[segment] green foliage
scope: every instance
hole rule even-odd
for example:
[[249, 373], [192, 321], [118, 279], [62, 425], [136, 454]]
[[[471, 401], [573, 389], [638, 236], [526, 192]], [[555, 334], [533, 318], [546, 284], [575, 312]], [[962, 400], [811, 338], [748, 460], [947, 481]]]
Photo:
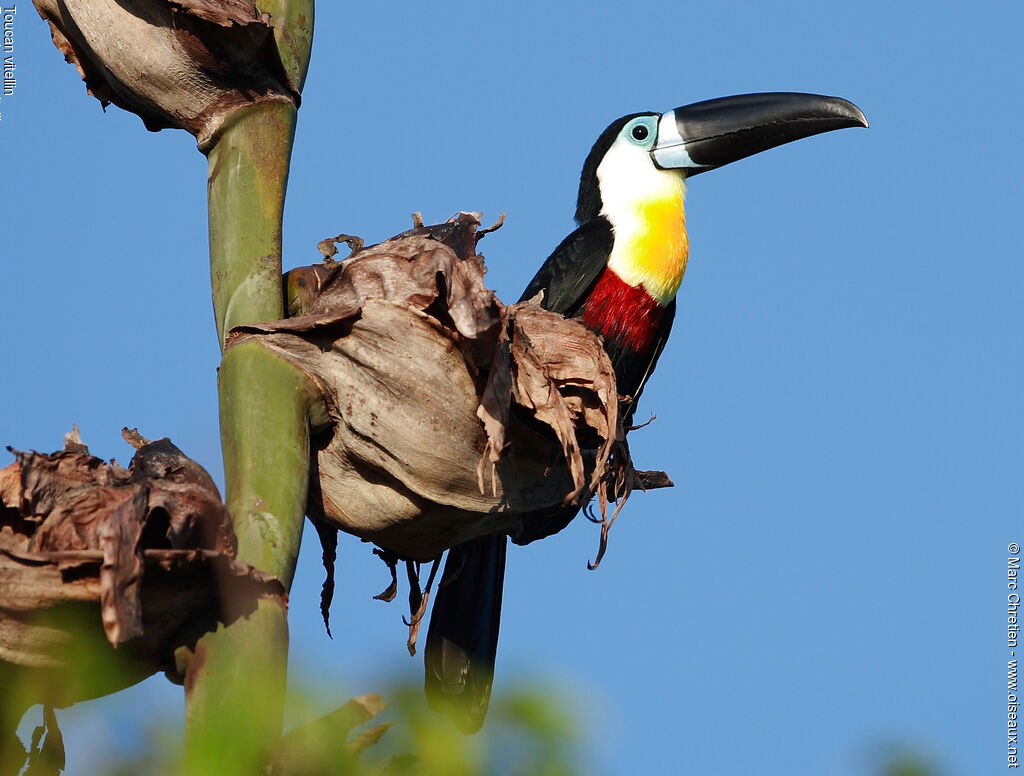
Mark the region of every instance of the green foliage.
[[[383, 696], [364, 695], [321, 717], [332, 704], [333, 688], [321, 685], [299, 686], [293, 676], [288, 696], [291, 717], [315, 720], [291, 730], [274, 749], [276, 756], [274, 769], [254, 769], [251, 763], [225, 762], [217, 742], [207, 738], [202, 745], [214, 750], [199, 753], [197, 760], [209, 765], [196, 776], [227, 776], [260, 773], [269, 776], [319, 776], [324, 773], [351, 776], [570, 776], [594, 772], [592, 718], [583, 707], [567, 701], [550, 687], [526, 686], [493, 696], [488, 720], [479, 734], [464, 737], [448, 719], [429, 710], [419, 683], [392, 686]], [[178, 776], [186, 772], [184, 736], [179, 719], [149, 719], [147, 739], [126, 745], [134, 754], [109, 758], [98, 771], [108, 776]], [[0, 735], [0, 774], [19, 773], [26, 748], [35, 752], [31, 775], [44, 776], [57, 775], [59, 731], [43, 723], [36, 705], [29, 716], [39, 727], [32, 731], [33, 741], [18, 742]], [[853, 771], [878, 776], [938, 776], [945, 771], [921, 750], [892, 745], [877, 752]], [[257, 727], [245, 718], [234, 718], [232, 727], [241, 738]], [[76, 750], [67, 751], [67, 765], [72, 773], [83, 772], [76, 764]], [[674, 741], [664, 741], [663, 761], [672, 762]], [[7, 698], [0, 695], [0, 720]], [[275, 702], [269, 692], [264, 702]]]
[[914, 754], [899, 754], [891, 756], [884, 766], [882, 776], [939, 776], [940, 772], [935, 766], [922, 756]]
[[[575, 720], [580, 714], [544, 689], [522, 689], [492, 698], [491, 713], [480, 734], [463, 736], [444, 718], [427, 708], [421, 686], [394, 686], [382, 700], [379, 696], [362, 696], [325, 716], [288, 733], [276, 748], [275, 765], [269, 771], [270, 776], [313, 776], [319, 774], [442, 776], [570, 776], [584, 773], [580, 731]], [[147, 739], [132, 756], [108, 761], [102, 771], [113, 776], [168, 776], [180, 774], [199, 761], [210, 765], [197, 776], [229, 776], [233, 774], [254, 774], [252, 763], [225, 762], [212, 739], [203, 739], [202, 745], [214, 751], [192, 752], [186, 765], [184, 738], [179, 725], [165, 720], [152, 720]], [[325, 708], [323, 691], [292, 688], [292, 705], [302, 714]], [[33, 772], [38, 776], [57, 773], [50, 755], [36, 757]], [[244, 738], [249, 723], [244, 719], [235, 719], [234, 729]], [[67, 752], [69, 766], [75, 771], [75, 751]]]

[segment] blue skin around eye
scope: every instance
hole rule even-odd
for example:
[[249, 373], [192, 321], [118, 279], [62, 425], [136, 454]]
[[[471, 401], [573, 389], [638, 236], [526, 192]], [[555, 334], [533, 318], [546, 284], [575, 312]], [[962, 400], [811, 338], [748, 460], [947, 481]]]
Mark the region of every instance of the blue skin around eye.
[[[656, 119], [652, 117], [646, 117], [637, 119], [626, 126], [623, 130], [623, 135], [627, 138], [634, 144], [643, 147], [651, 147], [655, 141], [657, 130]], [[636, 140], [632, 134], [634, 128], [639, 125], [644, 125], [648, 131], [647, 137], [640, 141]]]

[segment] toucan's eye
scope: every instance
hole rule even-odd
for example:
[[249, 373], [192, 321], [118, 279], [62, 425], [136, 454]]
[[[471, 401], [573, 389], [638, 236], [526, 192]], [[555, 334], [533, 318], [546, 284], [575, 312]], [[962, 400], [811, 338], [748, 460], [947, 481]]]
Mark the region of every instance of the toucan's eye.
[[645, 141], [649, 135], [649, 129], [643, 124], [638, 124], [632, 128], [631, 134], [634, 140], [641, 142]]

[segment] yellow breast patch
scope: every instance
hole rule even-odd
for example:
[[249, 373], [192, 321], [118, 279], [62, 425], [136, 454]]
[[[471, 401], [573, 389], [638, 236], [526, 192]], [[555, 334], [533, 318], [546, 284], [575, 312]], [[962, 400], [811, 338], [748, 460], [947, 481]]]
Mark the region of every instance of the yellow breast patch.
[[615, 224], [616, 239], [610, 264], [619, 276], [632, 285], [642, 284], [650, 295], [663, 304], [668, 304], [674, 297], [681, 283], [687, 264], [689, 248], [685, 222], [685, 213], [682, 190], [668, 196], [650, 199], [634, 203], [635, 211], [620, 224]]

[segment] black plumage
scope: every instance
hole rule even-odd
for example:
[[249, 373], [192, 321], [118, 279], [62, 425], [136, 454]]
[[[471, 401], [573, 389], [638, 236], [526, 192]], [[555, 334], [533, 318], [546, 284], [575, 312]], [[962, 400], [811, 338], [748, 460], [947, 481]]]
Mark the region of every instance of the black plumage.
[[425, 648], [425, 687], [428, 700], [434, 710], [449, 715], [463, 733], [473, 733], [479, 729], [485, 718], [492, 686], [501, 610], [507, 539], [503, 534], [479, 538], [450, 549], [433, 608]]
[[[613, 276], [600, 280], [613, 250], [614, 227], [605, 217], [597, 170], [619, 137], [648, 149], [655, 168], [690, 176], [813, 134], [869, 124], [859, 108], [842, 98], [792, 93], [767, 93], [720, 98], [677, 108], [667, 114], [635, 113], [616, 120], [601, 134], [587, 157], [581, 177], [576, 212], [577, 229], [557, 246], [522, 295], [527, 300], [544, 291], [542, 306], [570, 317], [582, 316], [610, 334], [603, 341], [615, 371], [619, 393], [634, 398], [624, 417], [629, 424], [639, 397], [665, 346], [675, 313], [674, 299], [663, 309], [653, 334], [648, 327], [659, 312], [653, 298], [632, 294]], [[482, 538], [451, 550], [444, 572], [449, 583], [440, 588], [431, 623], [427, 649], [427, 692], [436, 708], [444, 707], [464, 729], [478, 729], [486, 709], [494, 669], [506, 543], [506, 536]], [[561, 530], [579, 509], [552, 507], [524, 542]], [[639, 117], [657, 118], [659, 134], [666, 119], [668, 131], [650, 143], [652, 121], [638, 120], [626, 137], [622, 130]], [[644, 349], [639, 353], [612, 339], [620, 336]], [[588, 311], [586, 303], [600, 281], [599, 297]], [[606, 326], [613, 317], [617, 325]]]
[[[507, 544], [506, 535], [481, 537], [450, 549], [434, 603], [425, 648], [425, 690], [432, 709], [450, 715], [462, 732], [475, 732], [483, 723], [490, 696], [496, 656]], [[546, 260], [519, 299], [524, 302], [543, 292], [541, 307], [571, 317], [582, 315], [584, 304], [606, 268], [615, 237], [611, 223], [600, 214], [602, 207], [596, 168], [624, 125], [640, 114], [632, 114], [615, 121], [600, 136], [587, 158], [581, 178], [576, 214], [580, 227], [567, 236]], [[619, 393], [635, 397], [626, 417], [632, 417], [632, 409], [668, 338], [675, 309], [674, 299], [663, 315], [648, 360], [612, 342], [604, 342], [617, 377]], [[560, 531], [575, 517], [581, 506], [554, 509], [543, 520], [544, 531], [529, 540]]]
[[[604, 271], [613, 247], [614, 235], [611, 223], [601, 215], [594, 219], [584, 223], [562, 241], [540, 268], [520, 298], [521, 302], [534, 298], [539, 293], [543, 292], [541, 307], [571, 318], [579, 316], [596, 283]], [[667, 341], [674, 318], [676, 304], [673, 298], [663, 313], [651, 347], [646, 354], [640, 354], [613, 341], [605, 340], [604, 347], [610, 358], [616, 375], [618, 392], [634, 398], [628, 412], [630, 416], [647, 380], [653, 371]]]
[[519, 301], [527, 301], [543, 291], [542, 307], [572, 318], [580, 313], [584, 302], [605, 268], [612, 250], [614, 237], [611, 224], [602, 216], [583, 224], [564, 239], [543, 264], [524, 291]]

